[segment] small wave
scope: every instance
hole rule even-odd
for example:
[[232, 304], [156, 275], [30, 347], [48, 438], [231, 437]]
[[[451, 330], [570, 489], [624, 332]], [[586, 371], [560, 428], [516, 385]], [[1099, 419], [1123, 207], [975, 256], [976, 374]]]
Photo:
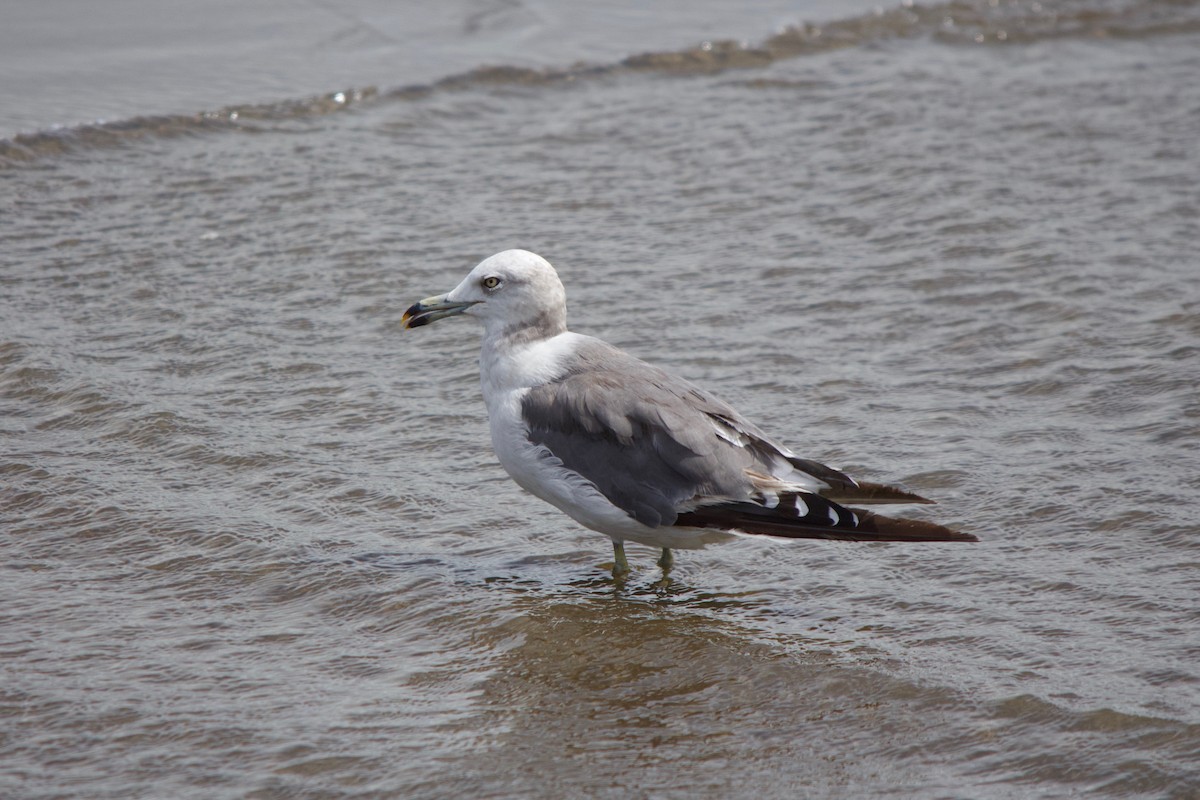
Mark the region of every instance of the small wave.
[[577, 65], [563, 69], [535, 69], [504, 65], [478, 68], [428, 84], [381, 90], [376, 87], [348, 89], [297, 100], [262, 104], [243, 104], [193, 114], [148, 116], [19, 135], [0, 141], [0, 169], [50, 159], [70, 152], [110, 148], [146, 138], [167, 138], [219, 131], [261, 132], [264, 127], [288, 121], [313, 119], [370, 103], [416, 100], [436, 91], [450, 91], [497, 86], [536, 86], [567, 83], [622, 72], [656, 73], [685, 76], [765, 67], [775, 62], [841, 49], [861, 48], [893, 40], [926, 38], [952, 46], [1012, 46], [1059, 39], [1147, 38], [1200, 32], [1200, 3], [1156, 0], [1129, 3], [1110, 0], [980, 0], [924, 5], [905, 0], [902, 6], [819, 25], [803, 24], [788, 27], [757, 45], [730, 40], [707, 41], [681, 50], [637, 54], [607, 65]]
[[119, 121], [103, 121], [85, 125], [27, 134], [20, 134], [8, 140], [0, 140], [0, 166], [11, 166], [80, 150], [112, 148], [129, 142], [147, 138], [170, 138], [214, 131], [231, 131], [256, 132], [260, 123], [314, 118], [342, 111], [351, 106], [375, 99], [379, 93], [373, 86], [362, 89], [340, 91], [309, 98], [275, 103], [238, 105], [194, 114], [141, 116]]

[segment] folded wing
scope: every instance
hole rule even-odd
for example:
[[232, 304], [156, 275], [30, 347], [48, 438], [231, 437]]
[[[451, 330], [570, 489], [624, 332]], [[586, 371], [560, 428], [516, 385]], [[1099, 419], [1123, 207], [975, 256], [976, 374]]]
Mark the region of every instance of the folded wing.
[[892, 518], [844, 506], [840, 503], [929, 503], [920, 496], [879, 484], [858, 482], [838, 470], [795, 455], [739, 415], [732, 407], [685, 381], [634, 358], [598, 340], [591, 340], [577, 352], [577, 364], [559, 379], [527, 390], [521, 406], [530, 439], [563, 465], [589, 480], [610, 502], [644, 525], [712, 528], [788, 538], [816, 538], [867, 541], [967, 541], [975, 537], [923, 521]]

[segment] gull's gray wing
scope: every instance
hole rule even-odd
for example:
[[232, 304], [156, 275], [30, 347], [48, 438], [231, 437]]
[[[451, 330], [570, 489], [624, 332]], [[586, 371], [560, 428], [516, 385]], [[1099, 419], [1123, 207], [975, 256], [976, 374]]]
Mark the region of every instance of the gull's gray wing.
[[683, 380], [595, 339], [585, 339], [563, 377], [528, 390], [521, 407], [531, 441], [543, 446], [566, 466], [592, 482], [612, 503], [650, 527], [673, 524], [678, 513], [702, 505], [760, 500], [764, 486], [786, 477], [789, 488], [819, 492], [835, 484], [853, 486], [853, 480], [823, 465], [798, 459], [773, 442], [727, 404]]
[[860, 483], [825, 465], [798, 457], [773, 442], [726, 404], [684, 380], [638, 360], [598, 340], [585, 339], [562, 377], [529, 390], [522, 400], [522, 412], [530, 440], [546, 448], [549, 455], [590, 481], [611, 502], [643, 525], [715, 528], [769, 536], [867, 541], [975, 541], [975, 537], [928, 522], [887, 517], [838, 504], [846, 498], [868, 503], [930, 502], [908, 492], [877, 484]]

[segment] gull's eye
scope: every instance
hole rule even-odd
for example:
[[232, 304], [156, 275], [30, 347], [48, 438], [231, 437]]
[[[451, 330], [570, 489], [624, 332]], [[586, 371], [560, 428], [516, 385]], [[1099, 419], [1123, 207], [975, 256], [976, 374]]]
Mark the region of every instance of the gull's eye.
[[490, 276], [483, 279], [482, 283], [483, 287], [490, 290], [494, 290], [501, 284], [501, 280], [498, 277]]

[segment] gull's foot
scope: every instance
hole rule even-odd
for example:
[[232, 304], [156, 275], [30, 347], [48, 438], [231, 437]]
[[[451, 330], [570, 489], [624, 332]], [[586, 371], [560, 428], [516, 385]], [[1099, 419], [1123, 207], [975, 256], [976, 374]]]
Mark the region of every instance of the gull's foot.
[[615, 579], [622, 579], [626, 577], [630, 574], [631, 570], [627, 565], [622, 569], [619, 564], [611, 562], [602, 562], [596, 567], [611, 573]]
[[667, 548], [663, 548], [661, 556], [657, 563], [658, 566], [662, 569], [664, 580], [672, 567], [674, 562], [673, 553]]
[[670, 586], [671, 582], [669, 574], [674, 562], [673, 554], [669, 548], [663, 548], [661, 556], [656, 563], [662, 569], [662, 575], [659, 581], [654, 583], [654, 587], [661, 592], [666, 590]]
[[619, 581], [623, 580], [630, 572], [630, 568], [624, 550], [623, 542], [614, 541], [613, 545], [614, 553], [614, 562], [611, 569], [614, 580]]

